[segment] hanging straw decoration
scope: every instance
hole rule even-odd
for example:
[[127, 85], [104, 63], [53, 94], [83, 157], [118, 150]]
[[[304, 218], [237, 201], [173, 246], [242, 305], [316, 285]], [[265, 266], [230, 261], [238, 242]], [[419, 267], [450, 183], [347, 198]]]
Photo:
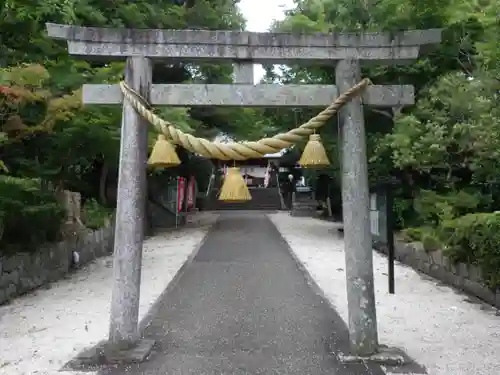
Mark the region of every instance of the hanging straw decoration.
[[220, 191], [219, 200], [223, 201], [234, 202], [242, 202], [251, 200], [251, 196], [249, 192], [248, 188], [243, 178], [240, 173], [240, 169], [237, 167], [233, 167], [228, 169], [227, 173]]
[[165, 135], [160, 134], [154, 146], [148, 161], [148, 165], [157, 168], [168, 168], [177, 166], [181, 164], [181, 162], [177, 154], [173, 145], [166, 139]]
[[330, 162], [327, 155], [324, 147], [321, 141], [320, 135], [316, 134], [311, 134], [308, 142], [305, 147], [300, 159], [298, 163], [305, 168], [321, 168], [330, 165]]

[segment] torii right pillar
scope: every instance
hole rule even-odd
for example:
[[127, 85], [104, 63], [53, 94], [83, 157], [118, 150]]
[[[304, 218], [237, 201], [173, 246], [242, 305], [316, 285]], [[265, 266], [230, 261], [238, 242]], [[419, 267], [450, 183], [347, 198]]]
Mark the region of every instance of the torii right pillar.
[[[365, 125], [362, 98], [357, 96], [338, 112], [340, 146], [344, 239], [345, 253], [349, 335], [352, 352], [350, 356], [341, 356], [342, 362], [356, 362], [362, 359], [366, 359], [384, 363], [394, 360], [400, 363], [405, 361], [405, 355], [399, 349], [383, 348], [378, 343], [377, 320], [374, 283], [372, 239], [370, 228], [368, 166]], [[336, 85], [340, 95], [361, 80], [360, 57], [353, 59], [346, 59], [338, 61], [336, 67]], [[426, 44], [427, 40], [420, 40], [416, 38], [411, 41], [412, 50], [407, 59], [414, 60], [419, 51], [419, 44]], [[434, 41], [440, 38], [440, 30], [433, 30]], [[372, 54], [377, 54], [377, 46], [372, 46]], [[400, 57], [389, 63], [402, 63]], [[376, 56], [371, 55], [370, 60], [377, 60]], [[399, 41], [395, 40], [393, 42], [396, 46]]]
[[[356, 97], [344, 106], [339, 112], [338, 116], [340, 144], [342, 197], [347, 295], [349, 320], [348, 322], [351, 346], [357, 355], [370, 355], [378, 351], [378, 340], [374, 285], [372, 243], [370, 228], [369, 205], [369, 191], [366, 137], [363, 108], [360, 96]], [[360, 80], [360, 65], [358, 60], [341, 60], [336, 67], [336, 85], [340, 93], [346, 91]]]

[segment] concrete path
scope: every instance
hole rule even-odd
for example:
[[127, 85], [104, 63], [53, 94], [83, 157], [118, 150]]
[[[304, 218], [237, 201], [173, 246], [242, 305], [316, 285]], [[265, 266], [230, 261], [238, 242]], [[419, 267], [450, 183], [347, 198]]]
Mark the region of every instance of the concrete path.
[[377, 366], [368, 368], [365, 364], [341, 365], [332, 352], [347, 351], [347, 330], [343, 321], [322, 297], [316, 294], [291, 256], [288, 246], [270, 220], [262, 213], [224, 213], [220, 217], [194, 259], [171, 291], [167, 293], [160, 305], [158, 313], [145, 332], [145, 336], [156, 340], [157, 344], [151, 357], [147, 362], [127, 368], [114, 368], [101, 371], [102, 375], [117, 375], [232, 374], [236, 375], [281, 374], [312, 375], [380, 375], [385, 373]]

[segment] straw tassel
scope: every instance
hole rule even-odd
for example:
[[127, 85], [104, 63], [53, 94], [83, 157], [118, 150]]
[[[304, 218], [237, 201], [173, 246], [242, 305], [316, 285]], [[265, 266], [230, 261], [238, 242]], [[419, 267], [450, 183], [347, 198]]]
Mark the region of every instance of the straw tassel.
[[233, 167], [228, 169], [227, 174], [224, 179], [224, 180], [219, 197], [219, 200], [223, 201], [234, 202], [240, 202], [247, 201], [251, 200], [251, 196], [249, 192], [248, 188], [243, 178], [240, 173], [240, 169], [237, 167]]
[[173, 145], [166, 139], [165, 135], [160, 134], [154, 146], [148, 161], [148, 165], [157, 168], [168, 168], [177, 166], [181, 164], [181, 162], [177, 154]]
[[320, 135], [316, 134], [311, 134], [308, 142], [305, 147], [300, 159], [298, 163], [305, 168], [319, 168], [328, 166], [330, 163], [324, 147], [321, 141]]

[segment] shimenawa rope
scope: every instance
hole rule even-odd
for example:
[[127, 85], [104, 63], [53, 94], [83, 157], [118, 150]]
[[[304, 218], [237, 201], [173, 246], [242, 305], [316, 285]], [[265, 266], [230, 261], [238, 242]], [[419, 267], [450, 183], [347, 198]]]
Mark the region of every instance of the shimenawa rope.
[[285, 133], [280, 133], [270, 138], [264, 138], [256, 141], [225, 143], [213, 142], [187, 134], [178, 129], [171, 123], [160, 118], [148, 108], [147, 101], [124, 82], [120, 82], [120, 87], [125, 99], [131, 104], [136, 111], [175, 144], [180, 145], [189, 151], [210, 158], [222, 160], [245, 160], [253, 158], [260, 158], [269, 153], [275, 153], [283, 149], [287, 148], [313, 133], [327, 122], [342, 106], [365, 90], [371, 83], [369, 79], [364, 79], [338, 97], [331, 105], [302, 125]]

